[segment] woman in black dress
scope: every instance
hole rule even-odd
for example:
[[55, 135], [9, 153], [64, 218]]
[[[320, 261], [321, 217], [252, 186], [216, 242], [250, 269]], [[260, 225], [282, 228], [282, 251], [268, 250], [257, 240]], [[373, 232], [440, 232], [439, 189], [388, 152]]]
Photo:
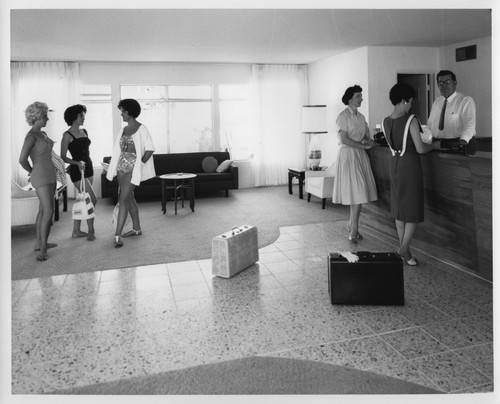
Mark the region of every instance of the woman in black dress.
[[422, 128], [416, 115], [409, 119], [413, 115], [409, 113], [415, 93], [412, 87], [403, 83], [397, 83], [390, 91], [390, 99], [394, 107], [392, 114], [384, 119], [383, 126], [384, 133], [391, 150], [392, 156], [390, 166], [391, 214], [395, 220], [400, 246], [398, 252], [407, 264], [415, 267], [418, 263], [411, 253], [410, 245], [418, 223], [423, 222], [424, 218], [424, 195], [423, 176], [420, 158], [420, 154], [424, 154], [439, 147], [439, 142], [430, 145], [423, 142], [421, 136]]
[[[81, 171], [84, 171], [85, 185], [85, 189], [90, 194], [93, 205], [96, 206], [96, 197], [92, 187], [93, 177], [93, 166], [89, 151], [89, 147], [91, 143], [86, 130], [79, 127], [85, 122], [86, 108], [84, 105], [77, 104], [67, 108], [64, 113], [64, 120], [70, 127], [63, 135], [61, 146], [61, 157], [66, 163], [70, 164], [68, 170], [71, 180], [77, 189], [80, 189]], [[94, 218], [87, 219], [88, 230], [88, 234], [80, 230], [81, 220], [74, 220], [74, 225], [72, 235], [73, 238], [82, 237], [87, 237], [87, 240], [91, 241], [95, 240]], [[68, 149], [71, 154], [72, 158], [67, 157]]]

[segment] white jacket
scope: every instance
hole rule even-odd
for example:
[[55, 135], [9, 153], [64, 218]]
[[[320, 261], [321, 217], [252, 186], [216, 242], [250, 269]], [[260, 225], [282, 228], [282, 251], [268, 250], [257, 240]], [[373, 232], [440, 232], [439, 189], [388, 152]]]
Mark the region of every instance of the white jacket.
[[[146, 126], [142, 124], [139, 128], [132, 136], [137, 154], [137, 159], [132, 174], [131, 183], [137, 186], [139, 186], [141, 182], [156, 176], [154, 165], [153, 156], [150, 157], [146, 163], [142, 163], [142, 157], [146, 151], [155, 151], [151, 136]], [[116, 175], [117, 171], [117, 163], [121, 152], [120, 147], [120, 140], [123, 130], [122, 128], [114, 140], [113, 151], [106, 177], [111, 182]]]

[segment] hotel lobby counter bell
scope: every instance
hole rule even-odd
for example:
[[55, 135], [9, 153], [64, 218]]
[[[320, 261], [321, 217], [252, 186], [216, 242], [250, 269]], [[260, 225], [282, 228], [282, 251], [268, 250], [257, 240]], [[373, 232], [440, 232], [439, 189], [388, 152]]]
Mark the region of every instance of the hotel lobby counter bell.
[[327, 134], [326, 105], [304, 105], [302, 108], [302, 133], [309, 135], [309, 144], [307, 152], [307, 168], [311, 170], [319, 170], [321, 158], [321, 152], [320, 143], [316, 135], [321, 134]]

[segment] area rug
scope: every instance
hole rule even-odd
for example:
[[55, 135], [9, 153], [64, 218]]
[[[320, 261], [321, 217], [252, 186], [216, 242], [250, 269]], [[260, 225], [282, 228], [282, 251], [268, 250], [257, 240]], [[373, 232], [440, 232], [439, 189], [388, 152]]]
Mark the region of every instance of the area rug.
[[[349, 217], [348, 207], [329, 203], [323, 210], [319, 198], [314, 198], [308, 203], [306, 198], [300, 200], [295, 189], [294, 195], [289, 195], [287, 186], [276, 186], [231, 190], [227, 199], [224, 192], [202, 195], [196, 198], [194, 214], [189, 208], [189, 203], [178, 205], [178, 214], [174, 215], [173, 202], [168, 202], [166, 215], [162, 213], [160, 201], [139, 201], [140, 216], [143, 235], [124, 239], [124, 247], [113, 248], [114, 227], [111, 222], [113, 205], [109, 199], [99, 200], [96, 209], [96, 241], [90, 242], [85, 239], [71, 239], [72, 223], [70, 210], [60, 213], [60, 220], [54, 223], [48, 240], [59, 245], [49, 250], [49, 259], [44, 262], [38, 262], [34, 251], [35, 225], [11, 227], [11, 257], [12, 279], [17, 280], [139, 266], [211, 258], [212, 238], [229, 230], [233, 227], [245, 224], [256, 226], [258, 230], [259, 248], [269, 245], [279, 237], [279, 227], [338, 221]], [[86, 223], [81, 228], [86, 231]]]
[[91, 395], [229, 395], [241, 394], [245, 395], [264, 394], [330, 394], [438, 394], [438, 391], [420, 385], [394, 378], [365, 371], [308, 360], [273, 357], [248, 357], [213, 364], [201, 365], [178, 370], [165, 372], [149, 376], [139, 377], [56, 391], [50, 394]]

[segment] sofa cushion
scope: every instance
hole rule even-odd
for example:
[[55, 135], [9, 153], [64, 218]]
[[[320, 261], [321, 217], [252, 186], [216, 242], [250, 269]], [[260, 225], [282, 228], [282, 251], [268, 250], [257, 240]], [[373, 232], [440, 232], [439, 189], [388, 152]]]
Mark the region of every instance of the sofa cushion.
[[215, 171], [219, 173], [222, 173], [227, 171], [231, 165], [232, 164], [232, 160], [225, 160], [217, 167]]
[[160, 154], [153, 154], [156, 173], [158, 175], [169, 173], [183, 172], [184, 173], [199, 173], [204, 172], [201, 164], [204, 158], [208, 156], [214, 157], [217, 161], [217, 165], [223, 162], [224, 160], [229, 159], [229, 152], [193, 152], [191, 153], [182, 153]]
[[232, 179], [232, 174], [228, 172], [229, 173], [197, 173], [197, 177], [195, 178], [195, 182], [201, 182], [222, 181], [231, 181]]
[[216, 158], [212, 156], [207, 156], [202, 159], [201, 165], [202, 165], [203, 172], [207, 173], [211, 173], [215, 172], [218, 167], [218, 162]]

